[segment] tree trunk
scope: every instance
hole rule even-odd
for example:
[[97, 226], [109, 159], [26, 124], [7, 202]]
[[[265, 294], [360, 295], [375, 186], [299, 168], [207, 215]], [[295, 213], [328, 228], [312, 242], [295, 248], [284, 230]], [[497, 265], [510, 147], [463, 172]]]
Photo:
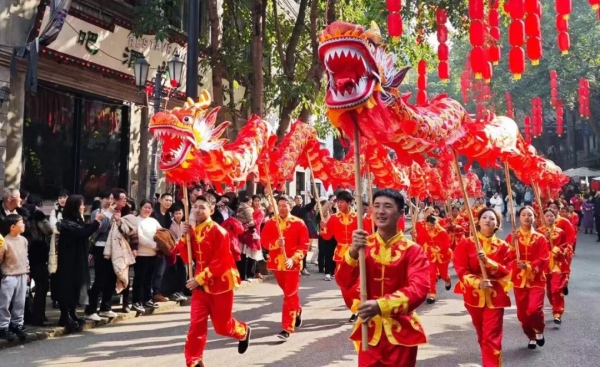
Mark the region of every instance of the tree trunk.
[[[212, 70], [212, 95], [213, 105], [218, 106], [224, 106], [224, 94], [223, 81], [224, 71], [221, 59], [221, 40], [222, 34], [218, 11], [218, 4], [217, 0], [209, 0], [208, 5], [208, 13], [210, 25], [210, 54]], [[220, 111], [219, 116], [220, 118], [225, 111]]]
[[263, 69], [263, 29], [264, 17], [263, 19], [264, 7], [263, 0], [253, 0], [252, 19], [252, 27], [253, 29], [251, 42], [252, 52], [253, 78], [253, 90], [252, 97], [251, 112], [262, 117], [264, 114], [263, 91], [264, 84]]

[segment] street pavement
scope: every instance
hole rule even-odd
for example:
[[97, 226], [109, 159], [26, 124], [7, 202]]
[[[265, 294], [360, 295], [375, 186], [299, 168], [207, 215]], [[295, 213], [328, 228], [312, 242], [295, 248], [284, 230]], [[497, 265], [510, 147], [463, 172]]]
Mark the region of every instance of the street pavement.
[[[350, 313], [345, 308], [335, 282], [328, 282], [311, 266], [312, 275], [303, 277], [300, 291], [303, 308], [304, 324], [287, 342], [282, 342], [274, 336], [280, 331], [282, 295], [275, 282], [256, 284], [236, 291], [234, 315], [240, 320], [249, 322], [253, 329], [251, 348], [243, 355], [237, 354], [237, 342], [216, 335], [211, 329], [205, 353], [205, 366], [210, 367], [246, 367], [250, 366], [273, 367], [318, 367], [325, 366], [348, 367], [357, 365], [357, 359], [352, 345], [348, 339], [352, 326], [346, 323]], [[142, 317], [68, 336], [40, 341], [0, 350], [0, 366], [76, 366], [80, 367], [105, 366], [184, 366], [183, 350], [189, 318], [189, 307], [181, 307], [168, 312]], [[527, 339], [521, 331], [514, 306], [506, 310], [504, 322], [504, 339], [503, 346], [505, 366], [512, 367], [536, 366], [551, 367], [600, 367], [599, 329], [600, 307], [600, 276], [600, 243], [596, 243], [596, 236], [580, 234], [570, 285], [570, 293], [566, 298], [566, 310], [560, 330], [554, 327], [550, 310], [546, 307], [546, 346], [533, 350], [527, 350]], [[474, 330], [460, 296], [444, 290], [442, 282], [438, 282], [438, 301], [433, 305], [423, 304], [418, 310], [430, 343], [419, 348], [418, 367], [466, 367], [479, 366], [479, 351]], [[457, 280], [452, 268], [453, 284]]]

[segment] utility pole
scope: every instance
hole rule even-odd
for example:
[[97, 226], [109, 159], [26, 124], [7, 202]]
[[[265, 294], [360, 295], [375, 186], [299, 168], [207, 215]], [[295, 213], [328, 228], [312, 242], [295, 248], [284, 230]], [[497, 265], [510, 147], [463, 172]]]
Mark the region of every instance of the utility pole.
[[199, 36], [200, 8], [199, 0], [189, 0], [188, 28], [187, 32], [188, 36], [187, 65], [186, 80], [186, 91], [187, 97], [191, 98], [195, 101], [198, 97], [198, 70], [199, 46], [198, 48]]

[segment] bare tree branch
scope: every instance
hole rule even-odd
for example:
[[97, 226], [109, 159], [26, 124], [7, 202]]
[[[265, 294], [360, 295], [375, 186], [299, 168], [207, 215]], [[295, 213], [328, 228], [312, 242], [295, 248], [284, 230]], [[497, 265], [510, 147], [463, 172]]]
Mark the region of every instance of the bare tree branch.
[[273, 13], [275, 26], [275, 30], [277, 40], [276, 45], [277, 51], [279, 55], [281, 63], [283, 66], [285, 75], [287, 76], [287, 70], [285, 70], [286, 62], [285, 56], [283, 50], [283, 43], [281, 26], [278, 15], [277, 10], [277, 0], [273, 0]]
[[[297, 48], [302, 32], [305, 27], [305, 23], [306, 15], [308, 4], [308, 0], [300, 0], [299, 8], [298, 13], [294, 27], [292, 31], [286, 51], [286, 67], [293, 71], [295, 67], [296, 61], [296, 56]], [[312, 0], [313, 2], [317, 2], [319, 0]]]

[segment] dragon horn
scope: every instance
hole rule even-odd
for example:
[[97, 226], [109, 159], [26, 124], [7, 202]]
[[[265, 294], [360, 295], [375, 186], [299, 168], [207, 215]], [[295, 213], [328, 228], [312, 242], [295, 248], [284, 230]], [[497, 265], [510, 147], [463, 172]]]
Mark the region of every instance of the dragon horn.
[[188, 108], [194, 105], [194, 101], [190, 98], [188, 97], [183, 107], [186, 108]]
[[371, 21], [370, 26], [370, 28], [373, 32], [379, 34], [377, 35], [381, 35], [381, 32], [379, 27], [375, 21]]
[[204, 108], [202, 109], [209, 107], [211, 103], [211, 97], [208, 91], [204, 89], [199, 97], [197, 106], [200, 108]]

